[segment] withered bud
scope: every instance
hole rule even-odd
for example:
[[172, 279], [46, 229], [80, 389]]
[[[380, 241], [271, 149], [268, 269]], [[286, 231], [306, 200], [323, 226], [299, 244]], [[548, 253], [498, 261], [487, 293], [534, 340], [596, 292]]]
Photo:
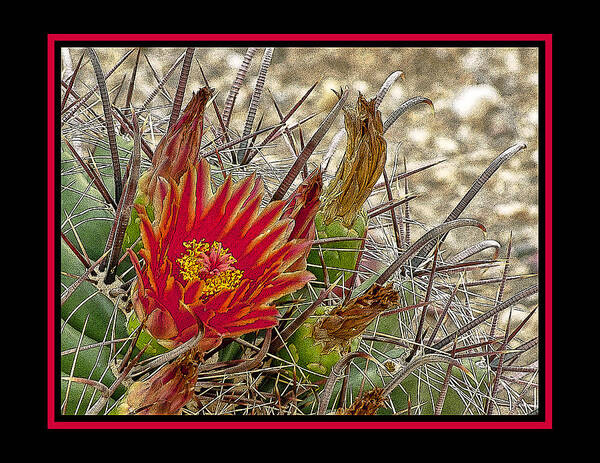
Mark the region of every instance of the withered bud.
[[384, 311], [398, 304], [400, 294], [390, 285], [384, 287], [374, 284], [362, 295], [350, 300], [347, 304], [338, 305], [313, 326], [313, 338], [324, 345], [324, 353], [328, 352], [335, 347], [341, 352], [346, 350], [354, 338], [362, 333], [375, 317]]
[[338, 409], [335, 414], [342, 415], [375, 415], [377, 411], [384, 403], [385, 399], [382, 395], [383, 389], [375, 387], [374, 389], [365, 392], [351, 404], [351, 406], [346, 409]]
[[149, 378], [143, 381], [136, 381], [131, 385], [123, 402], [118, 408], [118, 414], [131, 415], [178, 415], [186, 403], [191, 400], [198, 373], [199, 362], [195, 351], [190, 351], [173, 362], [162, 367]]
[[340, 166], [335, 177], [330, 183], [324, 195], [323, 210], [325, 224], [329, 224], [339, 217], [345, 227], [350, 227], [382, 174], [386, 161], [387, 144], [383, 136], [383, 124], [381, 114], [375, 107], [376, 98], [368, 101], [359, 93], [356, 108], [343, 108], [347, 141], [346, 150]]

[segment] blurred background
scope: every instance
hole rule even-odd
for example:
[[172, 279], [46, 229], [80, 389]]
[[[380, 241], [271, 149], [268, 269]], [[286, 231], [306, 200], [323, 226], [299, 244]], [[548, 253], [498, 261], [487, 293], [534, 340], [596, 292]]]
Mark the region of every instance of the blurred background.
[[[398, 79], [390, 88], [380, 107], [384, 121], [403, 101], [415, 96], [428, 97], [435, 105], [435, 113], [426, 105], [419, 106], [399, 118], [385, 135], [388, 145], [388, 174], [404, 172], [404, 160], [408, 171], [442, 158], [442, 163], [409, 177], [409, 190], [422, 196], [410, 202], [412, 218], [429, 227], [442, 222], [485, 168], [503, 151], [515, 143], [524, 142], [527, 146], [499, 169], [486, 184], [461, 216], [479, 219], [488, 229], [487, 238], [496, 240], [503, 246], [502, 257], [512, 232], [513, 244], [511, 274], [538, 272], [538, 197], [539, 193], [538, 112], [538, 48], [417, 48], [351, 47], [335, 48], [283, 47], [274, 50], [256, 120], [264, 114], [263, 126], [279, 122], [273, 100], [285, 114], [316, 81], [317, 86], [292, 119], [292, 123], [314, 113], [315, 117], [302, 126], [305, 143], [338, 99], [332, 91], [347, 86], [352, 92], [349, 102], [355, 101], [359, 91], [368, 98], [373, 98], [388, 76], [396, 70], [404, 71], [404, 80]], [[217, 90], [216, 101], [221, 109], [247, 48], [197, 48], [195, 52], [184, 100], [185, 105], [195, 90], [204, 85], [201, 68], [211, 87]], [[186, 48], [142, 48], [133, 97], [134, 106], [143, 102], [156, 86], [157, 78], [163, 77]], [[231, 128], [241, 134], [264, 49], [258, 48], [235, 104]], [[108, 80], [110, 90], [124, 81], [116, 106], [125, 102], [128, 82], [135, 60], [133, 52]], [[447, 245], [458, 250], [481, 239], [481, 232], [462, 229], [460, 233], [449, 233]], [[97, 52], [106, 74], [129, 49], [97, 47]], [[85, 55], [76, 88], [83, 94], [96, 83], [91, 64]], [[310, 167], [318, 165], [336, 132], [344, 126], [340, 115], [311, 159]], [[69, 75], [85, 49], [73, 47], [63, 54], [63, 79]], [[172, 74], [165, 88], [170, 96], [174, 96], [180, 72], [178, 67]], [[328, 173], [332, 174], [346, 145], [343, 140], [330, 163]], [[168, 97], [159, 92], [151, 105], [169, 109]], [[271, 155], [291, 157], [289, 151], [281, 144]], [[397, 192], [403, 194], [403, 184], [397, 184]], [[213, 111], [207, 111], [207, 115], [215, 120]]]

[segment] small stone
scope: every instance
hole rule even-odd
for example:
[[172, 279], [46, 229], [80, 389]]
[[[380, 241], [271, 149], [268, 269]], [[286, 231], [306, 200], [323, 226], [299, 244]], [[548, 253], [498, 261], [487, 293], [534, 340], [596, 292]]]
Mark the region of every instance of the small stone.
[[464, 120], [482, 119], [490, 110], [498, 105], [500, 101], [500, 96], [497, 91], [493, 86], [486, 84], [478, 85], [464, 87], [458, 94], [453, 101], [452, 108], [456, 115]]

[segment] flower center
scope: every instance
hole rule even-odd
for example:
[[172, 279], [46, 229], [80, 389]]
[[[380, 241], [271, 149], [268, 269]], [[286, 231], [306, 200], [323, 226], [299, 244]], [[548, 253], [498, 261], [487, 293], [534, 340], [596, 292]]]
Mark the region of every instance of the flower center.
[[194, 281], [199, 280], [204, 281], [205, 285], [202, 294], [208, 296], [216, 294], [224, 290], [229, 290], [234, 289], [239, 285], [243, 275], [243, 271], [237, 269], [232, 265], [238, 261], [236, 260], [227, 248], [223, 248], [222, 243], [216, 241], [210, 244], [204, 242], [203, 238], [199, 243], [194, 239], [192, 240], [183, 242], [184, 247], [188, 249], [176, 261], [180, 266], [180, 273], [185, 281]]

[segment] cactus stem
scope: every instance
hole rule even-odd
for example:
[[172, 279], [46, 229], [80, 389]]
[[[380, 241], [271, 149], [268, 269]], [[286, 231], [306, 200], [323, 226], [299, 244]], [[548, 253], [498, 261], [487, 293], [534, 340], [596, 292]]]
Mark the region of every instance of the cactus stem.
[[[507, 149], [497, 156], [476, 180], [471, 187], [448, 216], [444, 222], [445, 223], [456, 220], [489, 179], [500, 167], [504, 163], [510, 159], [520, 151], [526, 148], [526, 143], [517, 143]], [[431, 243], [422, 248], [411, 262], [411, 267], [418, 268], [432, 248]], [[446, 238], [444, 234], [442, 241]]]
[[[136, 80], [137, 71], [141, 52], [141, 47], [137, 47], [137, 53], [135, 62], [129, 84], [126, 99], [125, 107], [130, 107]], [[115, 99], [116, 102], [116, 96]]]
[[[363, 237], [348, 237], [341, 236], [337, 237], [331, 237], [327, 238], [317, 239], [313, 241], [313, 245], [319, 245], [333, 243], [337, 242], [356, 241], [366, 241], [367, 238]], [[350, 250], [353, 251], [355, 250]]]
[[136, 328], [134, 336], [126, 353], [122, 361], [117, 370], [120, 375], [124, 370], [128, 364], [132, 354], [133, 350], [136, 345], [143, 330], [143, 323], [140, 323]]
[[486, 312], [449, 335], [430, 348], [434, 350], [439, 350], [450, 342], [455, 335], [459, 336], [469, 331], [495, 314], [511, 306], [521, 300], [538, 292], [538, 285], [536, 284], [524, 289], [509, 299], [502, 303], [497, 305], [492, 309]]
[[[226, 127], [222, 116], [215, 99], [213, 97], [212, 101], [212, 105], [218, 120], [221, 132], [226, 142], [230, 142], [231, 141], [227, 132], [227, 128]], [[208, 87], [213, 93], [213, 90], [210, 85], [204, 72], [202, 67], [196, 57], [196, 61], [199, 68], [204, 81], [206, 87]], [[219, 156], [219, 160], [222, 165], [220, 157], [217, 150], [217, 156]]]
[[61, 380], [83, 384], [91, 386], [97, 389], [102, 393], [107, 393], [109, 389], [107, 386], [100, 382], [86, 378], [74, 377], [70, 376], [68, 377], [61, 377]]
[[[511, 231], [508, 244], [506, 255], [506, 265], [503, 272], [501, 281], [498, 290], [496, 298], [496, 303], [498, 303], [502, 300], [506, 279], [508, 275], [510, 257], [512, 246], [512, 231]], [[493, 337], [495, 332], [498, 317], [498, 313], [493, 317], [490, 332], [490, 337]]]
[[[85, 319], [78, 341], [75, 353], [74, 352], [74, 357], [69, 377], [72, 378], [74, 374], [75, 365], [76, 365], [82, 342], [86, 329], [90, 314], [88, 313]], [[71, 381], [68, 381], [67, 385], [67, 389], [65, 395], [64, 403], [62, 409], [62, 414], [65, 414], [67, 405], [69, 401], [69, 397], [71, 385]]]
[[61, 295], [61, 307], [70, 296], [80, 285], [83, 281], [87, 279], [94, 274], [96, 266], [100, 264], [108, 254], [106, 251], [96, 262], [92, 263], [80, 277]]
[[179, 116], [188, 79], [193, 57], [195, 50], [194, 46], [186, 49], [186, 50], [178, 84], [169, 121], [167, 132], [171, 129], [176, 122]]
[[[86, 93], [83, 97], [79, 98], [64, 109], [65, 116], [61, 119], [63, 124], [67, 122], [76, 112], [79, 107], [84, 103], [98, 90], [99, 86], [97, 83], [93, 88]], [[104, 79], [108, 79], [111, 74], [126, 60], [129, 55], [135, 51], [134, 47], [126, 52], [114, 66], [104, 75]], [[67, 115], [67, 110], [69, 112]]]
[[430, 346], [446, 316], [453, 300], [459, 287], [464, 281], [465, 273], [463, 272], [460, 277], [459, 281], [458, 281], [453, 289], [451, 294], [448, 300], [433, 329], [428, 341], [426, 342], [426, 346]]
[[182, 60], [184, 59], [186, 52], [183, 52], [174, 63], [154, 89], [146, 99], [142, 105], [142, 109], [145, 110], [150, 103], [158, 93], [164, 86], [174, 71]]
[[408, 202], [409, 201], [417, 198], [421, 195], [414, 194], [401, 199], [395, 201], [391, 200], [379, 205], [372, 208], [367, 211], [367, 216], [369, 220], [381, 214], [397, 207], [398, 206]]
[[442, 354], [433, 353], [417, 357], [402, 368], [394, 377], [391, 382], [385, 386], [382, 392], [382, 397], [386, 397], [403, 381], [415, 370], [425, 365], [435, 363], [446, 363], [455, 366], [463, 371], [471, 377], [473, 377], [472, 373], [467, 370], [459, 361], [447, 355]]
[[[392, 223], [398, 252], [402, 249], [402, 242], [403, 240], [401, 235], [397, 214], [396, 216], [395, 206], [392, 205], [390, 208], [390, 214], [392, 219]], [[388, 197], [388, 201], [393, 201], [393, 197], [390, 184], [387, 173], [384, 167], [383, 174], [384, 180]]]
[[89, 258], [88, 257], [81, 254], [70, 241], [64, 234], [61, 230], [61, 237], [68, 247], [72, 250], [75, 255], [84, 266], [84, 267], [89, 268], [90, 264]]
[[96, 53], [93, 48], [88, 48], [88, 52], [95, 72], [99, 89], [104, 113], [105, 125], [108, 137], [110, 151], [113, 169], [113, 175], [115, 187], [115, 201], [118, 203], [121, 197], [123, 187], [122, 184], [121, 172], [113, 120], [110, 101], [109, 102], [105, 78], [99, 61]]
[[75, 157], [78, 162], [90, 178], [94, 183], [99, 192], [107, 203], [109, 203], [113, 208], [114, 211], [117, 206], [114, 200], [110, 195], [104, 184], [101, 179], [96, 172], [89, 167], [83, 160], [71, 143], [63, 136], [62, 138], [65, 143]]
[[[450, 363], [447, 367], [445, 376], [439, 394], [438, 399], [435, 405], [434, 411], [434, 415], [441, 415], [441, 414], [447, 393], [450, 379], [452, 371], [452, 366]], [[456, 345], [457, 339], [455, 339], [452, 351], [451, 356], [454, 357], [456, 352]]]
[[344, 90], [339, 100], [323, 121], [306, 145], [282, 181], [280, 185], [274, 194], [271, 201], [283, 199], [285, 194], [317, 146], [331, 126], [337, 115], [347, 100], [349, 94], [349, 90]]
[[225, 374], [238, 373], [248, 371], [253, 369], [257, 367], [261, 364], [267, 353], [269, 349], [271, 344], [272, 334], [272, 328], [268, 328], [266, 332], [260, 351], [252, 358], [245, 361], [237, 365], [219, 371], [220, 374]]
[[[219, 150], [222, 152], [227, 149], [260, 134], [268, 131], [276, 127], [280, 127], [284, 124], [279, 123], [259, 130], [254, 131], [254, 132], [219, 146], [206, 153], [199, 154], [201, 158], [206, 158], [214, 154]], [[214, 143], [214, 141], [209, 143]]]
[[473, 219], [456, 219], [456, 220], [438, 225], [421, 237], [390, 265], [384, 272], [380, 274], [376, 281], [377, 284], [382, 285], [400, 268], [400, 266], [414, 254], [429, 242], [452, 229], [464, 226], [475, 226], [481, 229], [485, 232], [485, 227], [479, 222]]
[[184, 343], [165, 353], [143, 362], [131, 371], [132, 376], [139, 376], [153, 368], [158, 367], [172, 360], [194, 348], [195, 348], [204, 336], [204, 325], [199, 323], [199, 330], [197, 335]]
[[322, 248], [321, 246], [318, 247], [319, 251], [319, 257], [323, 271], [324, 283], [327, 288], [330, 284], [328, 269], [324, 259]]
[[[243, 131], [243, 135], [246, 135], [251, 132], [252, 127], [260, 99], [261, 98], [267, 73], [271, 63], [274, 49], [273, 47], [267, 47], [263, 55], [254, 89], [251, 95], [249, 107]], [[234, 155], [232, 153], [232, 160], [239, 165], [247, 152], [247, 143], [245, 140]]]

